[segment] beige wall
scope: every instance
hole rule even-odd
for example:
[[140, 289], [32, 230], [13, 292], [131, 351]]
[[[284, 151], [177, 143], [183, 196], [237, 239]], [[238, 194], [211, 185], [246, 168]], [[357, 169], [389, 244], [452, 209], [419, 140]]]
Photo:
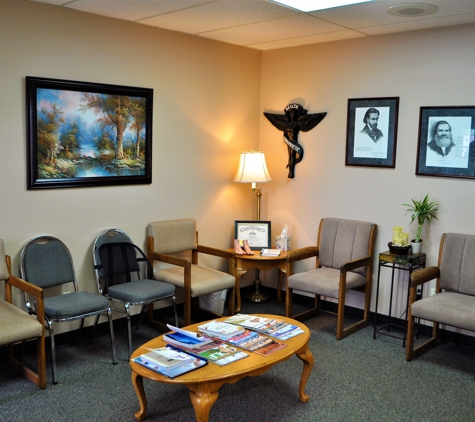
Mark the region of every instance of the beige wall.
[[[375, 37], [260, 53], [253, 50], [55, 7], [18, 0], [3, 0], [0, 4], [0, 82], [2, 98], [0, 105], [0, 140], [2, 163], [0, 170], [2, 209], [0, 224], [0, 237], [4, 239], [7, 252], [14, 258], [14, 272], [18, 273], [19, 252], [28, 239], [40, 233], [50, 233], [63, 239], [71, 248], [82, 289], [94, 291], [91, 250], [94, 237], [107, 227], [120, 227], [130, 234], [136, 243], [143, 246], [146, 223], [161, 219], [191, 217], [197, 218], [202, 243], [228, 248], [233, 237], [233, 220], [254, 218], [255, 200], [248, 186], [231, 183], [241, 150], [259, 149], [265, 152], [273, 182], [262, 186], [262, 218], [272, 221], [274, 236], [288, 223], [295, 246], [314, 244], [320, 217], [333, 216], [373, 221], [379, 225], [376, 252], [386, 250], [395, 224], [415, 232], [401, 203], [428, 193], [440, 203], [439, 221], [424, 230], [424, 250], [428, 255], [428, 264], [435, 264], [440, 236], [445, 231], [475, 233], [473, 219], [469, 211], [474, 208], [474, 180], [415, 176], [419, 111], [421, 106], [473, 105], [474, 87], [475, 25]], [[26, 191], [25, 80], [26, 75], [154, 88], [153, 145], [153, 183], [149, 185]], [[345, 167], [347, 104], [349, 98], [389, 97], [400, 96], [396, 169]], [[327, 111], [328, 115], [316, 128], [298, 136], [305, 149], [305, 158], [296, 168], [296, 179], [287, 179], [287, 152], [280, 133], [262, 115], [263, 111], [280, 112], [289, 102], [299, 102], [312, 113]], [[383, 273], [382, 306], [387, 305], [389, 274]], [[402, 278], [397, 300], [400, 311], [405, 296]], [[350, 294], [350, 303], [361, 308], [361, 297]], [[311, 268], [311, 262], [297, 269]], [[264, 282], [272, 283], [268, 274]]]
[[[331, 216], [371, 221], [378, 224], [379, 229], [376, 252], [387, 251], [387, 243], [392, 240], [392, 227], [398, 224], [415, 235], [416, 224], [409, 225], [410, 219], [402, 204], [428, 193], [433, 200], [440, 201], [439, 220], [423, 230], [424, 245], [422, 251], [428, 253], [428, 265], [436, 264], [440, 237], [443, 232], [475, 233], [475, 224], [471, 210], [475, 208], [475, 180], [420, 176], [415, 175], [420, 107], [474, 105], [475, 25], [382, 36], [265, 52], [262, 58], [262, 71], [260, 148], [265, 152], [274, 182], [263, 186], [263, 196], [266, 200], [265, 217], [271, 220], [276, 232], [287, 223], [296, 246], [315, 243], [319, 221], [322, 217]], [[348, 98], [400, 97], [396, 169], [345, 167], [345, 153]], [[297, 165], [295, 179], [288, 179], [286, 170], [287, 152], [280, 133], [262, 115], [262, 111], [282, 113], [285, 106], [294, 101], [300, 103], [312, 113], [327, 112], [325, 119], [315, 128], [298, 136], [306, 152], [303, 161]], [[386, 305], [389, 292], [390, 270], [382, 269], [382, 306]], [[400, 281], [403, 288], [398, 294], [398, 313], [402, 313], [407, 283]], [[357, 293], [350, 297], [350, 302], [362, 308], [362, 296]], [[373, 310], [375, 302], [375, 289], [373, 289]], [[378, 269], [375, 262], [375, 283]]]
[[[260, 52], [140, 25], [20, 0], [1, 0], [0, 5], [0, 93], [0, 140], [2, 163], [0, 170], [2, 209], [0, 223], [0, 237], [4, 239], [7, 253], [13, 257], [14, 273], [18, 274], [19, 253], [26, 241], [35, 235], [48, 233], [59, 237], [70, 247], [82, 289], [94, 291], [95, 285], [92, 263], [92, 242], [101, 231], [110, 227], [119, 227], [126, 231], [139, 246], [144, 246], [147, 222], [164, 219], [192, 217], [197, 220], [201, 243], [224, 248], [231, 246], [234, 220], [253, 218], [254, 206], [247, 186], [232, 183], [241, 150], [258, 149], [260, 101]], [[153, 133], [153, 183], [149, 185], [61, 189], [26, 191], [25, 76], [32, 76], [154, 88]], [[212, 265], [227, 267], [227, 262]]]

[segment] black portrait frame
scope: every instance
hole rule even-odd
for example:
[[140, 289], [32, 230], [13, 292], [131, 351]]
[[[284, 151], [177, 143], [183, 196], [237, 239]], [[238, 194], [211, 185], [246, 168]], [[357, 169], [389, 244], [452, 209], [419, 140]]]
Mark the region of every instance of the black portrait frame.
[[[396, 151], [398, 119], [399, 97], [383, 97], [381, 98], [369, 98], [349, 99], [348, 104], [347, 127], [347, 136], [345, 160], [345, 165], [350, 166], [384, 167], [395, 168], [396, 162]], [[365, 128], [364, 117], [365, 113], [371, 108], [375, 108], [380, 112], [378, 128], [382, 131], [383, 136], [374, 142], [369, 135], [361, 128]]]
[[[152, 180], [152, 131], [153, 89], [26, 76], [27, 149], [27, 189], [63, 188], [139, 184], [150, 184]], [[122, 140], [124, 153], [121, 162], [113, 161], [117, 156], [117, 150], [112, 152], [114, 128], [113, 118], [106, 122], [106, 113], [97, 112], [95, 121], [91, 116], [86, 121], [84, 115], [89, 112], [89, 116], [93, 113], [92, 100], [87, 110], [77, 107], [79, 95], [85, 103], [86, 95], [106, 100], [127, 101], [128, 109], [134, 109], [128, 116], [134, 124], [123, 131], [118, 122], [115, 127], [115, 148], [118, 139]], [[81, 143], [74, 138], [76, 149], [64, 148], [72, 137], [71, 133], [80, 133], [90, 131], [84, 138], [93, 146], [88, 153], [82, 154]], [[93, 130], [101, 134], [100, 143], [91, 135]], [[69, 103], [63, 99], [68, 95], [76, 107], [69, 107]], [[109, 138], [108, 149], [100, 145], [107, 144]], [[133, 140], [133, 131], [135, 131], [135, 146]], [[123, 138], [118, 136], [119, 130]], [[57, 158], [62, 158], [59, 164]]]
[[[474, 142], [475, 126], [475, 106], [437, 106], [435, 107], [421, 107], [420, 111], [416, 169], [416, 175], [463, 178], [475, 179], [475, 146]], [[443, 124], [447, 123], [451, 130], [453, 146], [444, 152], [436, 145], [433, 132], [438, 122]]]
[[[271, 248], [271, 221], [247, 220], [236, 220], [234, 226], [234, 238], [240, 240], [249, 240], [249, 245], [251, 250], [260, 250], [264, 248]], [[264, 230], [264, 234], [261, 238], [259, 243], [252, 243], [252, 239], [249, 235], [249, 230], [253, 227], [260, 227]]]

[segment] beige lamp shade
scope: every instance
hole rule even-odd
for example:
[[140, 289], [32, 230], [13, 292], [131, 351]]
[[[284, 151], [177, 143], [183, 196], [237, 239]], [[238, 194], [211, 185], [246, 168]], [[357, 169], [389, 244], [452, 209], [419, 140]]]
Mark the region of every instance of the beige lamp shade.
[[242, 152], [240, 158], [239, 166], [234, 178], [234, 182], [241, 183], [260, 183], [271, 182], [272, 180], [267, 168], [264, 152], [258, 152], [252, 151], [250, 152]]

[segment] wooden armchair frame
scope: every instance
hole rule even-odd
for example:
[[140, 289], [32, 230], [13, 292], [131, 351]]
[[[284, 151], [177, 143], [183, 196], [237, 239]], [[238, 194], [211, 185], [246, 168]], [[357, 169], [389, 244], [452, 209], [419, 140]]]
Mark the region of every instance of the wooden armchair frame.
[[37, 338], [37, 372], [36, 372], [21, 362], [15, 357], [14, 348], [14, 344], [8, 344], [8, 358], [10, 365], [24, 375], [28, 379], [37, 385], [42, 389], [46, 389], [46, 357], [45, 350], [44, 303], [43, 290], [40, 288], [12, 275], [11, 272], [11, 258], [7, 254], [6, 261], [9, 274], [9, 278], [5, 282], [5, 301], [13, 305], [13, 299], [12, 286], [34, 297], [36, 301], [37, 313], [37, 320], [43, 327], [41, 337]]
[[[336, 338], [340, 340], [369, 325], [370, 321], [370, 311], [372, 284], [374, 244], [377, 229], [377, 225], [373, 225], [370, 235], [369, 246], [369, 255], [344, 263], [340, 268], [339, 290], [337, 310], [337, 321]], [[316, 268], [320, 268], [319, 255], [320, 236], [321, 238], [323, 219], [320, 222], [317, 246], [311, 246], [289, 251], [287, 259], [286, 302], [286, 316], [294, 319], [301, 320], [317, 315], [321, 312], [320, 295], [315, 294], [314, 303], [314, 307], [299, 314], [292, 316], [292, 297], [293, 293], [288, 284], [288, 277], [294, 274], [293, 267], [295, 262], [314, 257], [316, 258]], [[365, 293], [363, 319], [356, 322], [345, 328], [344, 325], [347, 284], [346, 281], [347, 273], [361, 267], [366, 267], [366, 281], [365, 285], [351, 290], [361, 291]]]
[[[191, 325], [191, 316], [192, 310], [204, 314], [208, 318], [222, 317], [222, 316], [199, 307], [197, 298], [191, 296], [191, 273], [192, 265], [198, 265], [198, 254], [201, 253], [222, 258], [226, 258], [229, 262], [230, 268], [234, 269], [234, 252], [224, 250], [216, 248], [205, 246], [198, 244], [198, 232], [196, 232], [196, 238], [197, 248], [191, 250], [191, 260], [167, 254], [154, 252], [154, 236], [147, 236], [147, 251], [148, 259], [153, 263], [153, 261], [161, 261], [170, 264], [182, 267], [184, 270], [184, 326]], [[228, 297], [228, 315], [234, 315], [234, 311], [235, 293], [237, 286], [230, 290]]]

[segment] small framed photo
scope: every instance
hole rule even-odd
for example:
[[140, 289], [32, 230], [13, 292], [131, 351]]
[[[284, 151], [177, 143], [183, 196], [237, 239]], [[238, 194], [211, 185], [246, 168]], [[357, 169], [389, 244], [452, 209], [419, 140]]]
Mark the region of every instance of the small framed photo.
[[420, 114], [419, 132], [416, 171], [416, 175], [421, 175], [464, 178], [475, 178], [475, 147], [474, 143], [475, 123], [475, 106], [460, 106], [458, 107], [421, 107]]
[[347, 134], [346, 153], [345, 165], [349, 166], [358, 166], [381, 167], [395, 168], [399, 97], [389, 97], [387, 98], [375, 98], [353, 99], [348, 100]]
[[260, 250], [263, 248], [271, 248], [271, 221], [248, 221], [236, 220], [234, 228], [235, 239], [242, 240], [247, 240], [251, 250]]
[[40, 189], [103, 186], [134, 184], [150, 184], [152, 180], [152, 123], [153, 89], [105, 84], [43, 78], [26, 76], [27, 127], [27, 190]]

